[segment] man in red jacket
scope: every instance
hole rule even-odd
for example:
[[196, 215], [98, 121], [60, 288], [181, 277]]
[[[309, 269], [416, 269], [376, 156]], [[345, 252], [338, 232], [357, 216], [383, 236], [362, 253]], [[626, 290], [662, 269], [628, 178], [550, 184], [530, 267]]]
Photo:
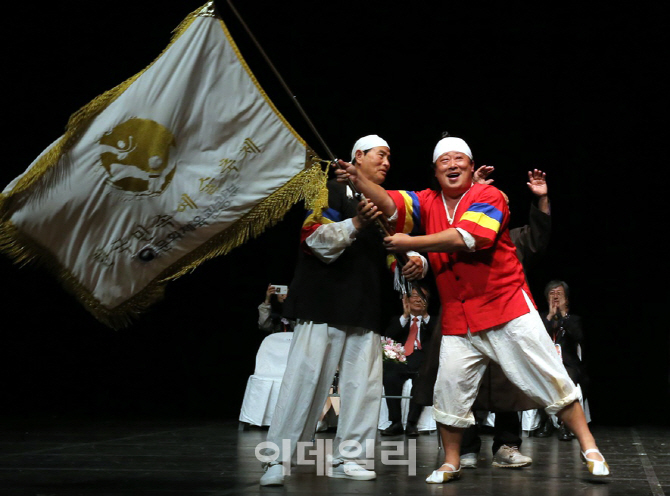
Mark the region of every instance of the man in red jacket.
[[[441, 483], [460, 478], [460, 447], [463, 430], [475, 422], [471, 408], [486, 367], [491, 360], [498, 363], [511, 381], [529, 396], [544, 406], [548, 413], [557, 414], [578, 438], [590, 472], [599, 476], [609, 475], [609, 469], [587, 425], [575, 386], [565, 370], [546, 332], [533, 302], [508, 229], [509, 211], [504, 195], [492, 185], [473, 184], [474, 164], [471, 150], [463, 139], [448, 137], [439, 141], [433, 153], [434, 173], [441, 188], [434, 190], [388, 192], [357, 173], [355, 167], [342, 163], [343, 170], [337, 173], [340, 181], [351, 178], [361, 192], [388, 216], [397, 216], [397, 234], [384, 239], [387, 249], [392, 252], [427, 251], [442, 303], [442, 338], [438, 377], [435, 387], [433, 415], [438, 423], [445, 452], [444, 464], [427, 478], [427, 483]], [[426, 234], [410, 236], [403, 233]]]

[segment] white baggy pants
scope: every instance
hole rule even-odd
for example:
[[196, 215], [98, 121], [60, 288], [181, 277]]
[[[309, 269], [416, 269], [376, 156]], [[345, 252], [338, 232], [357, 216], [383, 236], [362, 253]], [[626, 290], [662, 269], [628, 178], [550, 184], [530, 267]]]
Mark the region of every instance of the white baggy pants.
[[471, 409], [476, 397], [486, 368], [491, 360], [499, 364], [507, 378], [531, 398], [544, 406], [548, 414], [555, 414], [579, 398], [579, 392], [570, 378], [538, 313], [524, 291], [529, 308], [528, 313], [492, 329], [464, 335], [450, 335], [442, 337], [438, 374], [434, 391], [433, 416], [437, 422], [454, 427], [467, 428], [475, 423]]
[[[312, 439], [336, 371], [339, 365], [339, 388], [341, 404], [336, 435], [333, 445], [333, 461], [348, 461], [347, 442], [340, 451], [340, 445], [346, 441], [354, 441], [365, 449], [367, 439], [375, 441], [376, 437], [382, 391], [382, 350], [379, 335], [367, 329], [352, 326], [334, 327], [324, 324], [298, 320], [291, 345], [286, 369], [266, 441], [279, 447], [279, 456], [268, 464], [276, 464], [288, 459], [295, 460], [297, 441], [305, 442]], [[283, 452], [284, 440], [289, 440], [290, 454]], [[267, 455], [275, 456], [266, 450]]]

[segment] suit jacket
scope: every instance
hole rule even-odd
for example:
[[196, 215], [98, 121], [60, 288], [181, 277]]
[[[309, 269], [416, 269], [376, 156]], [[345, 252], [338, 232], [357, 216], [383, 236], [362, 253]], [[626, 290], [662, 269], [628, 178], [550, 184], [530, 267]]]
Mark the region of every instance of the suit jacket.
[[[437, 326], [438, 320], [436, 316], [431, 315], [428, 323], [421, 322], [419, 329], [419, 339], [422, 347], [423, 353], [412, 353], [408, 358], [408, 366], [414, 368], [418, 368], [423, 361], [423, 357], [427, 354], [431, 346], [431, 342], [435, 341], [433, 335]], [[384, 333], [384, 336], [391, 338], [400, 343], [404, 344], [409, 335], [412, 316], [410, 317], [404, 326], [401, 325], [399, 316], [395, 316], [391, 321], [388, 327]], [[439, 335], [438, 337], [438, 348], [439, 346]]]

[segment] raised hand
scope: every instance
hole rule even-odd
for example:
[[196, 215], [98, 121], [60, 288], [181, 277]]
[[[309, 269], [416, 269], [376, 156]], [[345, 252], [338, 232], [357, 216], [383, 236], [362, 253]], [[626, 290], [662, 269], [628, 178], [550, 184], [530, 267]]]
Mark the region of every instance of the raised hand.
[[529, 180], [527, 184], [529, 188], [534, 195], [539, 197], [548, 195], [548, 191], [546, 179], [546, 174], [540, 170], [534, 169], [533, 171], [529, 171], [528, 174]]
[[494, 171], [494, 167], [492, 166], [483, 165], [478, 168], [475, 172], [473, 178], [474, 183], [487, 184], [491, 184], [495, 181], [492, 179], [487, 179], [488, 175], [489, 175]]
[[410, 306], [409, 297], [407, 294], [403, 294], [402, 298], [403, 310], [403, 316], [407, 319], [409, 318], [410, 314]]
[[269, 284], [267, 290], [266, 289], [265, 303], [268, 304], [270, 303], [271, 299], [271, 295], [275, 293], [276, 289], [272, 284]]

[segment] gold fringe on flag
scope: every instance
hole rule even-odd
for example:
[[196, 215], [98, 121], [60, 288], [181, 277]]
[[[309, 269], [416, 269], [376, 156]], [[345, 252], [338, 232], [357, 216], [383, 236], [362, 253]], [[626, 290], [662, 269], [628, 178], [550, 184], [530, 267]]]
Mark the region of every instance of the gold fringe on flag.
[[208, 241], [173, 264], [162, 272], [141, 291], [117, 307], [110, 309], [102, 305], [51, 253], [27, 235], [19, 230], [9, 220], [0, 224], [0, 251], [13, 259], [15, 263], [23, 265], [34, 263], [45, 268], [61, 281], [65, 289], [81, 302], [95, 318], [110, 327], [117, 329], [128, 326], [138, 316], [163, 297], [165, 284], [195, 269], [202, 263], [212, 258], [229, 253], [232, 249], [261, 234], [264, 230], [280, 221], [294, 204], [304, 200], [306, 209], [321, 209], [327, 207], [327, 171], [322, 168], [319, 160], [308, 150], [310, 165], [273, 193], [228, 228], [214, 236]]
[[267, 228], [274, 225], [283, 218], [291, 207], [299, 201], [304, 200], [307, 209], [326, 209], [328, 196], [326, 185], [327, 179], [327, 170], [323, 170], [319, 164], [321, 161], [308, 151], [308, 155], [312, 155], [313, 164], [298, 174], [227, 229], [216, 235], [207, 242], [181, 259], [178, 264], [182, 266], [181, 270], [165, 277], [161, 282], [177, 278], [193, 270], [204, 261], [227, 253], [234, 248], [259, 235]]

